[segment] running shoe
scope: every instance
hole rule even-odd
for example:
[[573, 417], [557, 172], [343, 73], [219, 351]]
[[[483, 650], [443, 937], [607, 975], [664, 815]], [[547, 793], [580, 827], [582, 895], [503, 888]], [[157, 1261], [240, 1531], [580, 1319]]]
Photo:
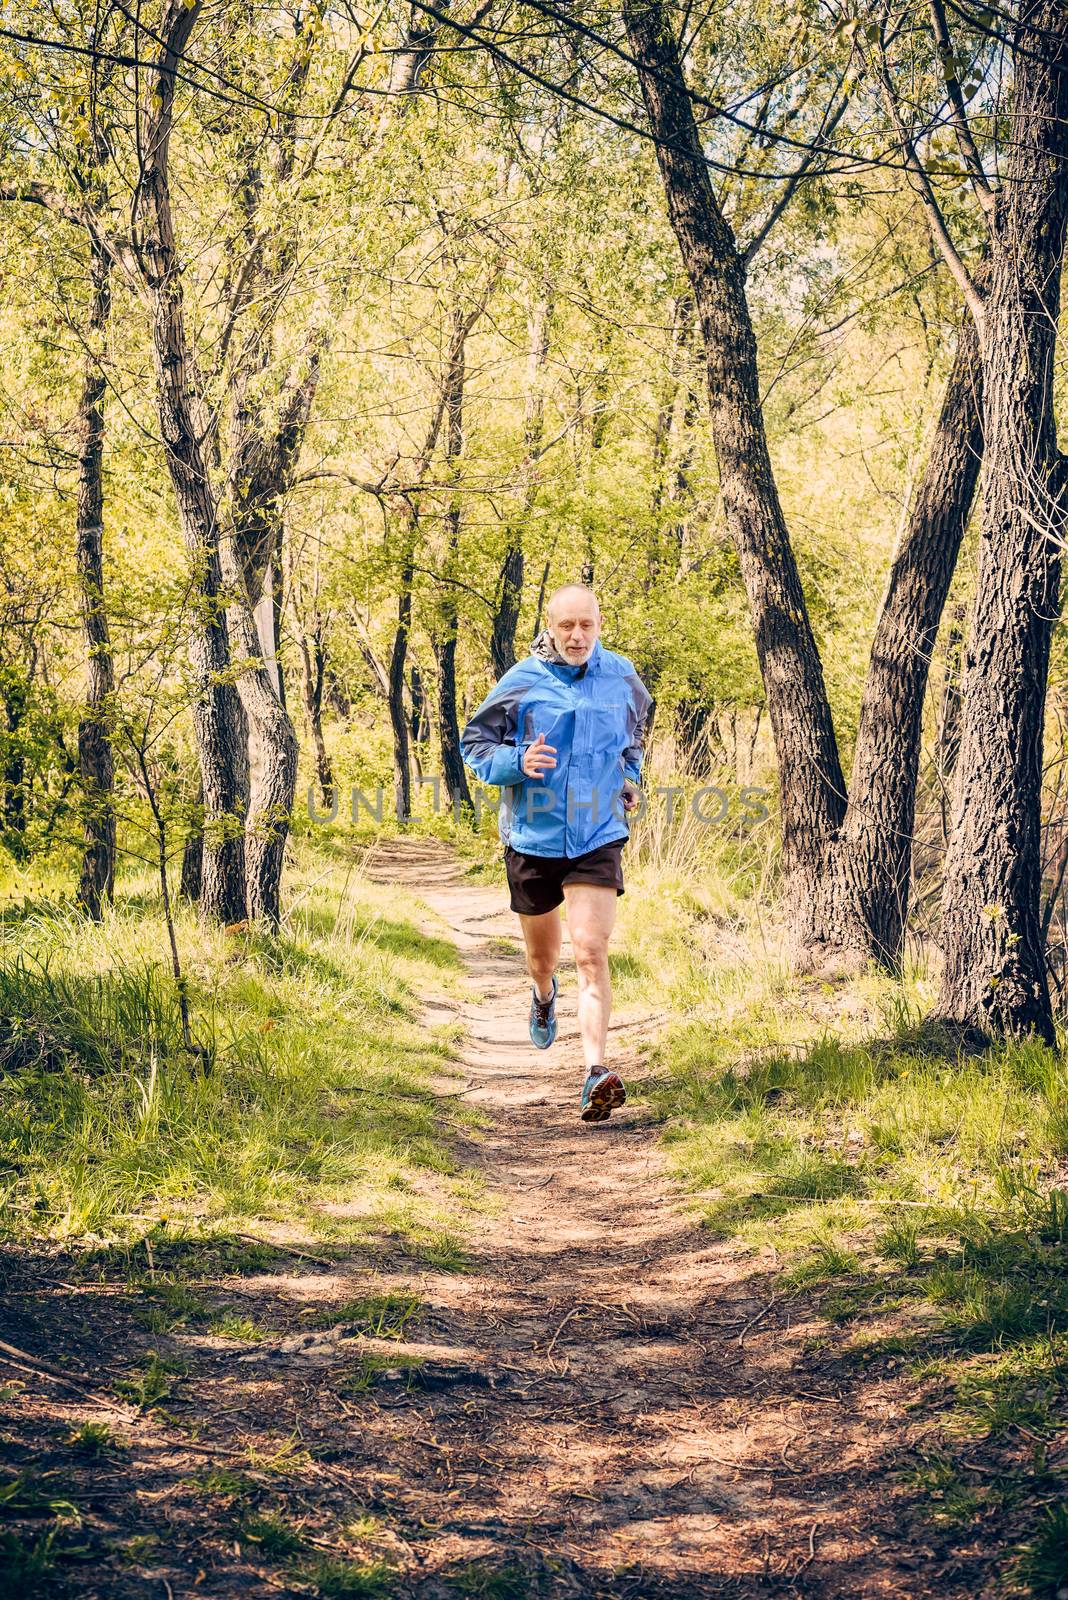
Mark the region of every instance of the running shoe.
[[587, 1077], [582, 1090], [580, 1115], [583, 1121], [590, 1123], [606, 1120], [614, 1109], [625, 1103], [626, 1093], [622, 1080], [616, 1072], [601, 1068], [593, 1068]]
[[557, 979], [554, 973], [552, 991], [548, 1000], [543, 1000], [538, 996], [536, 985], [532, 985], [532, 999], [529, 1026], [531, 1040], [538, 1049], [546, 1049], [554, 1042], [557, 1032], [557, 1020], [555, 1012], [555, 1005], [557, 994]]

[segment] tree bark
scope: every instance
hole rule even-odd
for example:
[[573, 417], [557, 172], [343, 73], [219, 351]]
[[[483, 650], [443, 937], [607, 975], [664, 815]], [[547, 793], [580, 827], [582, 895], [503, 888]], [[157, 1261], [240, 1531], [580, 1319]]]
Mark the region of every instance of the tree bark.
[[235, 744], [229, 643], [221, 586], [217, 507], [203, 446], [208, 430], [203, 412], [202, 388], [186, 335], [181, 270], [175, 245], [169, 178], [169, 147], [177, 69], [201, 10], [201, 0], [169, 0], [160, 28], [164, 45], [152, 80], [140, 183], [136, 198], [135, 251], [152, 305], [152, 336], [161, 431], [182, 529], [199, 593], [199, 608], [192, 626], [190, 654], [195, 686], [193, 721], [204, 788], [205, 824], [201, 900], [202, 912], [225, 922], [241, 921], [245, 915], [245, 860], [240, 789], [240, 753]]
[[114, 689], [114, 668], [104, 596], [103, 551], [103, 489], [102, 468], [106, 382], [103, 367], [103, 346], [110, 314], [110, 264], [105, 252], [91, 239], [90, 246], [91, 298], [79, 415], [79, 460], [76, 521], [76, 559], [87, 664], [86, 706], [78, 727], [79, 768], [84, 801], [84, 848], [77, 899], [91, 919], [100, 919], [103, 904], [113, 896], [116, 852], [116, 824], [114, 804], [114, 759], [108, 723], [108, 700]]
[[1027, 4], [1015, 30], [1015, 85], [1008, 116], [1006, 169], [991, 217], [991, 279], [982, 324], [985, 369], [983, 511], [979, 567], [962, 686], [962, 721], [943, 898], [944, 967], [938, 1009], [941, 1018], [971, 1033], [1020, 1036], [1032, 1033], [1053, 1044], [1054, 1034], [1040, 922], [1042, 744], [1051, 633], [1059, 611], [1060, 551], [1065, 531], [1066, 462], [1058, 450], [1053, 405], [1054, 365], [1068, 199], [1068, 12], [1059, 0]]
[[827, 939], [819, 892], [845, 811], [845, 789], [819, 655], [771, 465], [760, 398], [756, 341], [747, 301], [744, 260], [712, 188], [674, 38], [659, 3], [625, 0], [624, 18], [657, 151], [671, 221], [694, 294], [704, 339], [711, 424], [727, 525], [735, 545], [747, 593], [778, 760], [785, 901], [794, 943], [801, 953]]

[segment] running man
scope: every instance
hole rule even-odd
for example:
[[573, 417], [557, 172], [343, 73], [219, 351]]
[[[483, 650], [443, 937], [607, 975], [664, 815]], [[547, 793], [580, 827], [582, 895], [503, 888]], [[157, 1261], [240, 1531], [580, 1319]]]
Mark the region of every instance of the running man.
[[611, 993], [607, 953], [623, 883], [621, 854], [630, 829], [625, 815], [641, 805], [638, 782], [651, 697], [629, 660], [601, 646], [601, 612], [595, 593], [584, 585], [570, 584], [556, 590], [548, 600], [548, 625], [535, 641], [529, 656], [509, 669], [471, 717], [461, 739], [464, 759], [482, 782], [502, 788], [497, 828], [503, 841], [511, 907], [520, 917], [532, 990], [529, 1036], [539, 1049], [549, 1048], [556, 1036], [557, 968], [563, 939], [559, 906], [566, 901], [568, 927], [578, 974], [578, 1020], [586, 1072], [579, 1111], [584, 1122], [601, 1122], [626, 1099], [622, 1078], [605, 1064]]

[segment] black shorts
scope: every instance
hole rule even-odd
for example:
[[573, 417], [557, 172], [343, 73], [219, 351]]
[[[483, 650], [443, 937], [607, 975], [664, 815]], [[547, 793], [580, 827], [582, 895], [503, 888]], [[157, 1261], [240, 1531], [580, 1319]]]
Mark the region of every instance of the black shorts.
[[548, 857], [517, 852], [506, 844], [504, 857], [512, 911], [526, 915], [539, 915], [550, 911], [564, 902], [563, 883], [587, 883], [614, 888], [619, 895], [624, 892], [621, 853], [626, 840], [620, 839], [575, 857]]

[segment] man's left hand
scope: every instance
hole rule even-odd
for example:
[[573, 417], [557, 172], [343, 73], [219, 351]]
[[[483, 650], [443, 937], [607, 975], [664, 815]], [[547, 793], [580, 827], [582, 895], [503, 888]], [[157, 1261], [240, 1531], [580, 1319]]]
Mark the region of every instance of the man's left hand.
[[623, 808], [626, 813], [638, 809], [641, 803], [641, 793], [638, 787], [629, 780], [624, 780], [622, 795]]

